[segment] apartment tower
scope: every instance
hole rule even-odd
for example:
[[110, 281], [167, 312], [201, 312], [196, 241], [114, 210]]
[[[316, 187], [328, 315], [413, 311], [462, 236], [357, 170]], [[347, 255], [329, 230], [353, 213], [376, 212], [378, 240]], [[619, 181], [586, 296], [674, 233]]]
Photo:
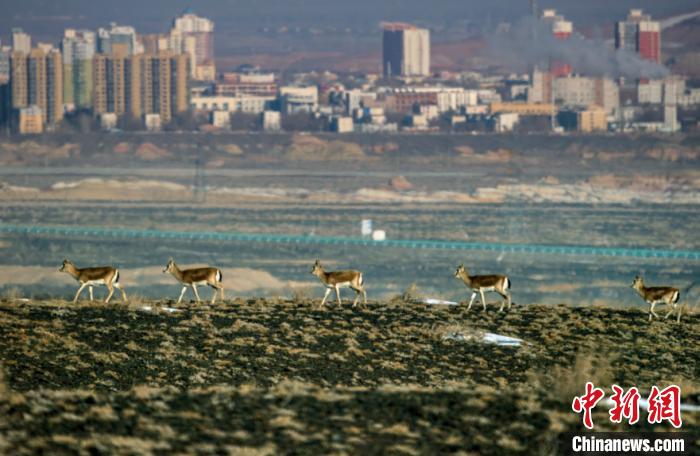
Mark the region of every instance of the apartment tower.
[[430, 76], [430, 39], [429, 30], [420, 28], [410, 24], [402, 23], [383, 23], [383, 75], [388, 78], [402, 76]]
[[87, 30], [66, 29], [61, 44], [63, 59], [64, 102], [69, 110], [74, 109], [85, 109], [92, 107], [93, 87], [93, 60], [96, 48], [96, 37], [94, 32]]
[[626, 20], [617, 22], [615, 28], [615, 45], [616, 49], [623, 49], [631, 52], [638, 53], [641, 58], [659, 63], [661, 62], [661, 32], [660, 23], [651, 19], [650, 15], [645, 14], [639, 9], [631, 9]]

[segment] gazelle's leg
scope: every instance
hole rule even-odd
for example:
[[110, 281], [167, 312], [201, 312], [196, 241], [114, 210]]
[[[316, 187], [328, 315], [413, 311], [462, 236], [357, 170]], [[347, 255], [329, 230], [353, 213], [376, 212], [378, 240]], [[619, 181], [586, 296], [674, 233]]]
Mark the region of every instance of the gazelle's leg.
[[651, 313], [652, 313], [654, 317], [659, 318], [659, 315], [655, 312], [654, 311], [654, 307], [655, 309], [656, 302], [654, 302], [651, 307]]
[[481, 289], [479, 290], [482, 303], [483, 307], [483, 311], [486, 311], [486, 301], [484, 296], [484, 292], [483, 289]]
[[218, 292], [218, 287], [216, 284], [212, 284], [211, 286], [213, 289], [213, 293], [212, 297], [211, 304], [214, 304], [215, 303]]
[[321, 303], [318, 308], [322, 308], [325, 304], [326, 300], [328, 297], [331, 291], [331, 287], [327, 287], [323, 298]]
[[183, 287], [180, 294], [179, 298], [177, 302], [177, 304], [181, 304], [180, 303], [186, 291], [187, 287], [188, 286], [183, 286]]
[[682, 305], [678, 305], [677, 322], [678, 323], [680, 323], [682, 310]]
[[212, 299], [212, 303], [213, 305], [216, 299], [217, 295], [217, 294], [221, 294], [221, 298], [222, 302], [224, 300], [223, 295], [223, 286], [219, 283], [218, 283], [214, 285], [214, 287]]
[[671, 305], [671, 307], [669, 311], [667, 313], [665, 317], [665, 319], [669, 319], [667, 318], [676, 310], [675, 306]]
[[196, 298], [197, 303], [199, 304], [201, 301], [201, 300], [198, 294], [197, 287], [195, 283], [192, 283], [192, 288]]
[[367, 308], [367, 302], [366, 291], [363, 286], [362, 290], [363, 300], [363, 304], [364, 308]]
[[356, 295], [354, 300], [353, 301], [352, 308], [356, 308], [358, 302], [361, 296], [361, 294], [358, 288], [352, 287], [353, 291], [355, 291]]
[[499, 309], [499, 312], [502, 312], [507, 302], [509, 301], [506, 294], [504, 293], [499, 292], [503, 299], [501, 306]]
[[93, 292], [93, 287], [92, 285], [88, 285], [89, 294], [90, 298], [91, 303], [92, 302], [94, 301]]
[[110, 284], [107, 285], [109, 292], [107, 297], [105, 300], [105, 304], [109, 303], [109, 301], [111, 298], [114, 292], [114, 287]]
[[125, 291], [117, 281], [114, 285], [116, 288], [120, 290], [123, 300], [124, 303], [128, 302], [127, 301], [127, 297]]
[[467, 308], [467, 312], [468, 311], [470, 310], [475, 299], [477, 294], [476, 292], [473, 292], [471, 296], [471, 298], [469, 304]]
[[83, 283], [79, 288], [74, 298], [73, 303], [76, 304], [79, 297], [79, 296], [83, 290], [87, 285], [87, 283]]
[[336, 295], [339, 307], [342, 306], [342, 301], [340, 297], [339, 286], [337, 285], [336, 284], [335, 289]]

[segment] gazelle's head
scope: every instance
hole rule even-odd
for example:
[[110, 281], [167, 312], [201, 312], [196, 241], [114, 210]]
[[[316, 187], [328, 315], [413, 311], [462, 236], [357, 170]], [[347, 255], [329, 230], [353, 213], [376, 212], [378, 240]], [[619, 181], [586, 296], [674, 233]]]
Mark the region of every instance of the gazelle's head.
[[324, 272], [323, 268], [321, 265], [319, 260], [317, 259], [314, 264], [311, 270], [310, 269], [310, 273], [318, 277], [320, 277]]
[[457, 268], [454, 275], [455, 278], [460, 278], [468, 277], [468, 272], [465, 268], [463, 264], [460, 264]]
[[64, 259], [60, 268], [59, 269], [60, 272], [65, 272], [66, 270], [66, 268], [74, 267], [74, 265], [70, 260], [66, 259]]
[[634, 289], [639, 290], [643, 288], [644, 284], [643, 285], [643, 280], [640, 276], [636, 276], [631, 286]]
[[169, 258], [169, 260], [167, 264], [164, 268], [162, 272], [165, 273], [173, 272], [175, 265], [173, 258]]

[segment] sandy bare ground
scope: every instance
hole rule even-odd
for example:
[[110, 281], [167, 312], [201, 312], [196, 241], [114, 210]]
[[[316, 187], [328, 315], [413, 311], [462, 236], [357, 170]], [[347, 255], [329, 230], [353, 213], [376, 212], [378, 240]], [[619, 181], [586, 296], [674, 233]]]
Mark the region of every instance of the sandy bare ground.
[[[700, 204], [700, 178], [691, 175], [681, 179], [664, 177], [644, 178], [629, 177], [625, 178], [608, 175], [599, 175], [585, 181], [563, 184], [555, 180], [545, 180], [534, 183], [507, 184], [503, 183], [488, 187], [481, 187], [472, 193], [451, 191], [411, 190], [402, 191], [389, 187], [363, 187], [350, 191], [342, 192], [321, 188], [277, 187], [214, 187], [207, 190], [207, 204], [232, 205], [253, 201], [270, 202], [322, 203], [433, 203], [500, 203], [504, 202], [629, 204], [639, 201], [651, 203]], [[90, 178], [57, 182], [47, 188], [12, 185], [0, 183], [0, 201], [116, 201], [179, 202], [192, 200], [193, 192], [191, 187], [169, 181], [148, 179], [114, 179]]]

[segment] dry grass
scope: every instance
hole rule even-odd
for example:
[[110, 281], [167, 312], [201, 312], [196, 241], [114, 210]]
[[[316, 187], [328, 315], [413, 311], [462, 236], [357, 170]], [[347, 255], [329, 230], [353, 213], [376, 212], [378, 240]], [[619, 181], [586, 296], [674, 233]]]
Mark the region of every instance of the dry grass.
[[[302, 453], [369, 453], [556, 454], [559, 433], [581, 429], [580, 418], [569, 410], [573, 396], [582, 394], [582, 383], [589, 379], [607, 391], [612, 383], [639, 387], [644, 396], [651, 385], [679, 384], [683, 389], [683, 402], [700, 403], [698, 327], [696, 315], [688, 316], [681, 325], [660, 319], [649, 324], [643, 311], [584, 308], [532, 306], [505, 312], [465, 312], [465, 306], [438, 308], [397, 300], [391, 303], [371, 303], [368, 310], [351, 310], [349, 306], [318, 311], [300, 297], [297, 301], [238, 299], [213, 306], [183, 306], [176, 314], [157, 310], [164, 303], [139, 300], [156, 311], [137, 310], [132, 306], [0, 301], [0, 415], [8, 418], [0, 428], [0, 451], [7, 453], [99, 452], [277, 454], [295, 450]], [[522, 338], [528, 345], [519, 348], [484, 345], [477, 337], [465, 341], [443, 340], [447, 332], [480, 334], [486, 331]], [[697, 414], [685, 414], [683, 430], [700, 430]], [[605, 409], [595, 411], [594, 419], [604, 429], [619, 430], [608, 423]], [[76, 429], [89, 429], [89, 438]], [[640, 423], [639, 430], [652, 428]]]

